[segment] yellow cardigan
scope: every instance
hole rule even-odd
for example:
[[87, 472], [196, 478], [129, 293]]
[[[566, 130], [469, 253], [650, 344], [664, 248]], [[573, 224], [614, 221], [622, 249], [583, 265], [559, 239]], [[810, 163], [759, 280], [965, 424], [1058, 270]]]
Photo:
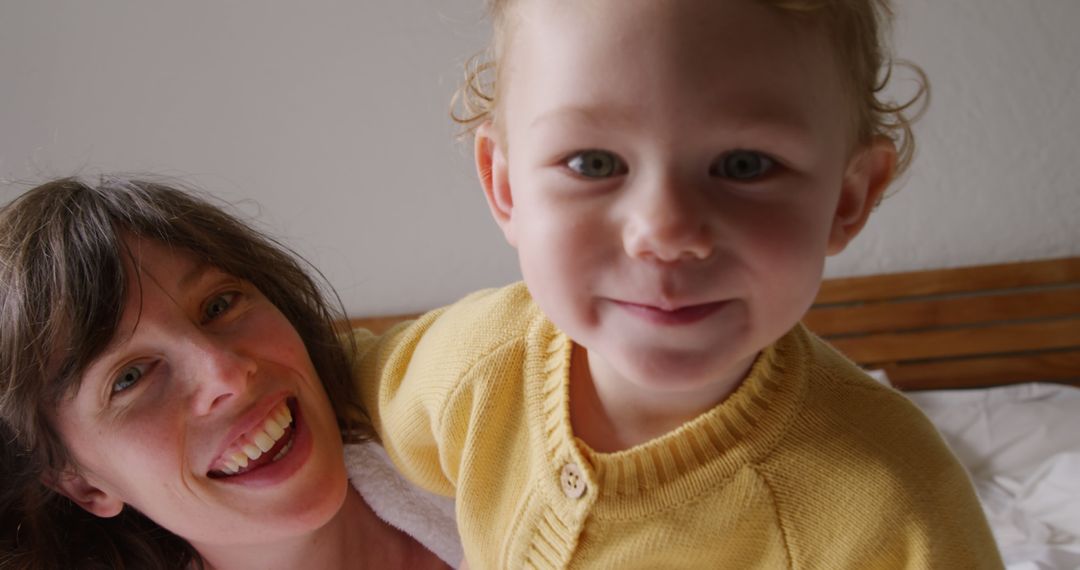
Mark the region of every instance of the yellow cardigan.
[[762, 354], [741, 387], [724, 402], [669, 434], [628, 450], [612, 454], [594, 452], [572, 434], [568, 408], [568, 372], [572, 342], [541, 314], [522, 284], [480, 292], [377, 337], [355, 330], [358, 351], [354, 371], [363, 401], [389, 455], [405, 476], [433, 492], [456, 497], [458, 522], [469, 566], [474, 569], [562, 568], [935, 568], [1002, 568], [1002, 562], [967, 475], [925, 417], [902, 395], [867, 378], [856, 367], [799, 325]]

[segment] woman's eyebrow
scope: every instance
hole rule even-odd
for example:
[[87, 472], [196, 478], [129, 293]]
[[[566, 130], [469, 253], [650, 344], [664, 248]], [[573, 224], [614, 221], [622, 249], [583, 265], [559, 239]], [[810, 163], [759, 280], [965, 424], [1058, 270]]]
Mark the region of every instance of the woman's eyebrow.
[[[196, 262], [183, 273], [177, 283], [177, 291], [183, 291], [197, 285], [209, 274], [221, 270], [215, 266], [205, 262]], [[109, 357], [111, 353], [123, 347], [131, 337], [138, 325], [139, 320], [137, 317], [129, 334], [119, 334], [123, 325], [119, 326], [112, 337], [102, 350], [86, 367], [87, 372], [97, 364]], [[167, 287], [159, 281], [157, 277], [149, 273], [143, 273], [143, 278], [156, 286], [172, 298]]]
[[[121, 351], [134, 335], [135, 330], [138, 326], [138, 318], [128, 334], [121, 334], [120, 327], [114, 332], [113, 336], [96, 356], [88, 362], [82, 373], [82, 377], [75, 392], [77, 395], [86, 384], [85, 380], [92, 376], [102, 376], [104, 372], [99, 372], [100, 368], [107, 365], [117, 352]], [[179, 292], [196, 286], [212, 273], [221, 272], [220, 268], [205, 262], [194, 262], [190, 268], [184, 271], [177, 283]], [[152, 274], [144, 274], [145, 278], [163, 290], [167, 291], [157, 279]]]
[[214, 272], [221, 272], [220, 268], [205, 262], [199, 262], [194, 264], [191, 268], [182, 275], [178, 282], [178, 286], [180, 290], [184, 290], [188, 288], [196, 285], [204, 279], [207, 274]]

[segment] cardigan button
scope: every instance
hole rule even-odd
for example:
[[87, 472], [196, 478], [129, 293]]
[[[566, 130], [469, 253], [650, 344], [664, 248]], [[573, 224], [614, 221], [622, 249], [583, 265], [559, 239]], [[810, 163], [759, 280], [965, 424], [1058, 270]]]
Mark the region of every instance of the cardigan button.
[[564, 465], [561, 471], [560, 479], [563, 492], [568, 498], [577, 499], [583, 496], [586, 490], [586, 481], [579, 467], [576, 463], [571, 462]]

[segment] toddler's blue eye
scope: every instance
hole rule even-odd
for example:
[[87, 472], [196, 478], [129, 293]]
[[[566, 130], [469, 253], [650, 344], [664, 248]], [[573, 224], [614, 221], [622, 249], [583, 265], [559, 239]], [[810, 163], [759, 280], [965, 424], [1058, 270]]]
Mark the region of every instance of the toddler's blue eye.
[[140, 380], [144, 373], [142, 365], [133, 365], [123, 370], [114, 380], [111, 390], [114, 395], [128, 389]]
[[229, 292], [218, 295], [211, 299], [204, 309], [204, 320], [211, 321], [228, 311], [234, 302], [237, 293], [233, 292]]
[[574, 155], [566, 163], [567, 167], [583, 177], [590, 178], [605, 178], [621, 174], [625, 169], [620, 159], [610, 152], [597, 150], [589, 150]]
[[738, 180], [749, 180], [760, 177], [770, 172], [775, 165], [773, 160], [763, 154], [753, 151], [744, 151], [740, 150], [725, 154], [711, 169], [710, 175]]

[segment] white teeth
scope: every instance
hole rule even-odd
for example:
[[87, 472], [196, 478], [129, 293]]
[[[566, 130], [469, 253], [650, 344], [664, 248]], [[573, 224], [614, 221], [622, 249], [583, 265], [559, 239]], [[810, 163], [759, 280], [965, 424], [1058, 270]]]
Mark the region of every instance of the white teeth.
[[283, 427], [288, 426], [292, 421], [292, 417], [291, 412], [287, 405], [282, 405], [273, 415], [275, 420]]
[[254, 444], [264, 453], [270, 450], [273, 446], [275, 442], [266, 432], [258, 432], [253, 438]]
[[240, 465], [230, 459], [226, 459], [225, 462], [226, 469], [225, 467], [226, 472], [231, 473], [235, 473], [240, 470]]
[[259, 448], [252, 444], [249, 443], [242, 446], [242, 450], [251, 460], [255, 460], [259, 458], [262, 454], [262, 452]]
[[239, 468], [245, 468], [248, 464], [249, 460], [247, 456], [243, 453], [238, 451], [234, 451], [228, 459], [239, 466]]
[[[261, 430], [255, 431], [248, 434], [249, 442], [242, 444], [239, 449], [235, 449], [225, 455], [222, 461], [224, 465], [220, 470], [227, 474], [234, 474], [247, 467], [248, 463], [257, 459], [272, 448], [285, 434], [286, 430], [292, 423], [292, 415], [287, 405], [283, 403], [273, 411], [264, 423]], [[284, 456], [292, 446], [290, 441], [273, 457], [274, 462]]]
[[284, 433], [284, 429], [275, 419], [268, 419], [264, 424], [264, 429], [274, 441], [280, 439]]
[[278, 461], [288, 453], [291, 449], [293, 442], [294, 441], [290, 439], [283, 447], [275, 456], [271, 461]]

